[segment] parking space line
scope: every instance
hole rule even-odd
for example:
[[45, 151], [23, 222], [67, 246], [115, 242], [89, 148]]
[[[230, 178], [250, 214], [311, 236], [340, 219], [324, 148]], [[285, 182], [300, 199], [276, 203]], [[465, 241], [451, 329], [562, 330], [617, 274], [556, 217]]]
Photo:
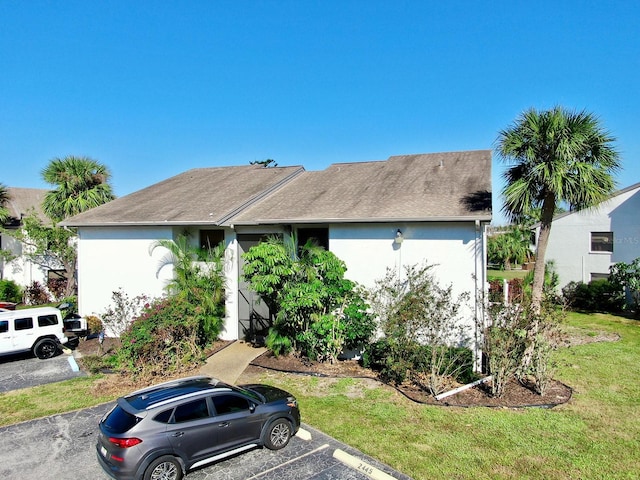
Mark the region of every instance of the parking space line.
[[282, 467], [295, 462], [310, 455], [314, 454], [325, 449], [329, 447], [329, 444], [325, 444], [307, 453], [289, 460], [283, 463], [248, 478], [247, 480], [250, 480], [258, 478], [266, 474], [279, 469]]
[[375, 480], [396, 480], [395, 478], [388, 474], [349, 454], [340, 449], [336, 449], [334, 452], [333, 457], [357, 471], [362, 473]]

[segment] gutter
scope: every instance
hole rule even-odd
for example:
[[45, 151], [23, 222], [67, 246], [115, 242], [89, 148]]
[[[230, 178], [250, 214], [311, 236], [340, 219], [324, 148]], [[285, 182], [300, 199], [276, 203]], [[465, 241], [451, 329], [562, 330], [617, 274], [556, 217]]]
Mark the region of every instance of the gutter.
[[473, 216], [452, 216], [430, 217], [381, 217], [359, 218], [314, 218], [310, 219], [290, 218], [272, 219], [256, 220], [250, 221], [236, 220], [232, 223], [237, 226], [271, 225], [288, 224], [307, 224], [330, 223], [336, 224], [345, 223], [390, 223], [413, 222], [490, 222], [492, 218], [491, 215], [481, 217]]

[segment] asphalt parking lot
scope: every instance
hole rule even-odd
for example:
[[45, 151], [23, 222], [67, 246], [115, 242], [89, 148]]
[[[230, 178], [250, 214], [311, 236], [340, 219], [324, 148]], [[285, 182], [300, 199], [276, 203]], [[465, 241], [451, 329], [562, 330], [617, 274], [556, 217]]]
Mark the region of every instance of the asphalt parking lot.
[[[102, 470], [96, 459], [95, 446], [98, 421], [113, 404], [105, 404], [92, 408], [0, 428], [0, 478], [7, 480], [31, 478], [45, 479], [104, 480], [109, 478]], [[366, 479], [383, 480], [411, 480], [405, 476], [308, 426], [303, 425], [303, 431], [291, 440], [287, 447], [278, 451], [258, 448], [238, 456], [189, 473], [186, 478], [190, 480], [306, 480], [362, 480]]]
[[61, 354], [49, 359], [43, 360], [37, 358], [29, 353], [23, 354], [0, 356], [0, 393], [23, 388], [49, 383], [57, 382], [84, 375], [83, 372], [74, 370], [77, 364], [71, 355]]
[[[95, 447], [98, 421], [114, 403], [110, 403], [74, 412], [57, 415], [0, 428], [0, 478], [4, 480], [35, 478], [42, 480], [71, 478], [75, 480], [105, 480], [109, 478], [102, 470], [97, 461]], [[258, 448], [235, 457], [189, 473], [186, 478], [190, 480], [302, 480], [306, 479], [323, 480], [356, 480], [360, 479], [389, 480], [412, 480], [354, 449], [304, 424], [301, 431], [286, 448], [276, 451]], [[74, 371], [72, 356], [63, 354], [51, 359], [41, 360], [29, 355], [0, 357], [0, 393], [21, 388], [59, 381], [83, 375], [82, 371]]]

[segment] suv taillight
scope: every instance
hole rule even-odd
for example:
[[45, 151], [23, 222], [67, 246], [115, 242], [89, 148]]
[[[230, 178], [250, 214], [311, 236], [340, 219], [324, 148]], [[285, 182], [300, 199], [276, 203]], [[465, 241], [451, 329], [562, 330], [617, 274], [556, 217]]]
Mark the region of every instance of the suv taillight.
[[138, 438], [133, 437], [131, 438], [117, 438], [111, 437], [110, 436], [109, 441], [115, 445], [121, 448], [127, 448], [132, 447], [140, 443], [142, 443], [142, 440]]

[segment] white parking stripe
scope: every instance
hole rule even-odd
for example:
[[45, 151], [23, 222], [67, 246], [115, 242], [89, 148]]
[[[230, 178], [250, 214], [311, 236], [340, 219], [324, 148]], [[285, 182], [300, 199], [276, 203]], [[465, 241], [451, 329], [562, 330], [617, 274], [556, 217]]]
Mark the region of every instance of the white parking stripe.
[[300, 456], [292, 459], [277, 466], [259, 473], [249, 478], [246, 480], [250, 480], [258, 478], [266, 474], [279, 469], [284, 466], [295, 462], [303, 458], [316, 453], [325, 449], [329, 447], [329, 444], [325, 444], [305, 454]]
[[340, 449], [336, 449], [334, 452], [333, 457], [350, 467], [362, 473], [375, 480], [396, 480], [395, 478], [388, 474], [349, 454]]

